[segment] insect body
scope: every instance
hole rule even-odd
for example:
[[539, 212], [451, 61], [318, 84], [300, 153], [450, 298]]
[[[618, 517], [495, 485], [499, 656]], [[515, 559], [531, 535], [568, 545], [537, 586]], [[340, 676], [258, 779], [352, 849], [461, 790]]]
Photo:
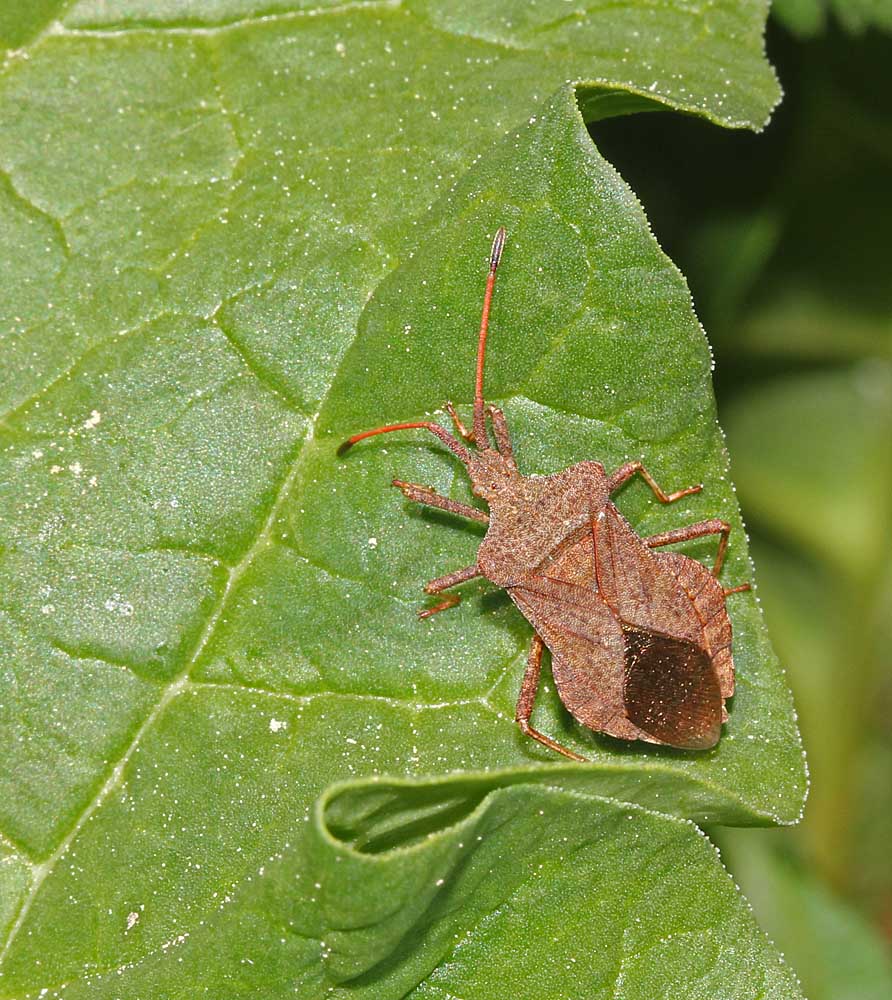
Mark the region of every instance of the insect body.
[[[435, 434], [467, 468], [473, 493], [486, 501], [490, 514], [440, 495], [425, 486], [393, 480], [409, 499], [488, 524], [475, 564], [428, 582], [425, 592], [437, 595], [478, 576], [504, 588], [535, 630], [517, 705], [516, 720], [524, 733], [575, 761], [584, 759], [529, 725], [540, 676], [543, 647], [551, 649], [554, 681], [561, 700], [577, 721], [590, 729], [629, 741], [637, 739], [687, 749], [704, 749], [716, 745], [727, 714], [724, 703], [735, 687], [730, 624], [725, 605], [726, 594], [749, 588], [748, 583], [726, 591], [718, 581], [731, 527], [724, 520], [711, 519], [645, 538], [639, 537], [611, 501], [612, 494], [634, 475], [641, 474], [659, 501], [668, 503], [700, 491], [700, 485], [665, 494], [639, 462], [629, 462], [609, 475], [600, 463], [585, 461], [549, 476], [523, 477], [516, 466], [506, 420], [500, 408], [483, 403], [483, 373], [490, 304], [507, 232], [501, 228], [493, 243], [480, 328], [472, 430], [466, 430], [451, 404], [446, 405], [459, 437], [473, 445], [473, 451], [435, 422], [391, 424], [352, 436], [339, 449], [339, 455], [366, 437], [402, 429], [423, 428]], [[679, 553], [653, 551], [663, 546], [713, 534], [720, 538], [713, 570]], [[424, 619], [459, 603], [459, 595], [453, 593], [419, 615]]]

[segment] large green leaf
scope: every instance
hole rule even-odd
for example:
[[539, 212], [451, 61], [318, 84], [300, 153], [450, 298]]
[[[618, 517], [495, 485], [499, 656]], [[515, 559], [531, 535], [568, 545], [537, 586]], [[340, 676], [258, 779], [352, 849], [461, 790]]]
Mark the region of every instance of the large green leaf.
[[[467, 404], [487, 235], [501, 222], [512, 231], [494, 312], [489, 392], [506, 407], [524, 472], [545, 472], [586, 457], [612, 465], [640, 456], [667, 487], [704, 481], [704, 493], [659, 511], [638, 483], [619, 502], [642, 533], [718, 514], [737, 526], [726, 575], [733, 583], [751, 575], [709, 387], [710, 357], [682, 278], [656, 246], [636, 199], [591, 145], [582, 120], [668, 104], [732, 125], [761, 125], [778, 93], [761, 53], [762, 4], [538, 5], [377, 4], [300, 8], [184, 3], [81, 3], [20, 23], [2, 81], [2, 206], [12, 247], [4, 351], [0, 526], [3, 674], [0, 827], [4, 835], [2, 996], [58, 990], [69, 996], [317, 995], [336, 983], [374, 997], [448, 994], [457, 933], [485, 954], [459, 975], [462, 995], [496, 995], [523, 955], [536, 967], [512, 989], [518, 994], [708, 995], [797, 995], [710, 851], [679, 818], [746, 823], [792, 822], [799, 813], [805, 780], [790, 700], [751, 595], [731, 597], [740, 685], [720, 747], [704, 755], [625, 746], [574, 728], [552, 692], [543, 693], [537, 723], [591, 757], [592, 765], [562, 764], [519, 736], [511, 719], [530, 629], [502, 597], [488, 593], [424, 625], [412, 613], [423, 580], [472, 560], [480, 532], [412, 509], [386, 486], [395, 473], [467, 497], [467, 488], [443, 450], [409, 436], [335, 459], [334, 444], [367, 423], [420, 416], [449, 396]], [[595, 884], [603, 908], [578, 918], [587, 961], [572, 979], [577, 942], [557, 932], [582, 884]], [[531, 870], [518, 863], [525, 852], [542, 864], [543, 926], [542, 950], [526, 941]], [[406, 784], [369, 785], [371, 775], [434, 776], [458, 769], [463, 776]], [[450, 882], [450, 897], [430, 897], [429, 871]], [[334, 780], [352, 784], [313, 804]], [[465, 831], [481, 837], [460, 857]]]

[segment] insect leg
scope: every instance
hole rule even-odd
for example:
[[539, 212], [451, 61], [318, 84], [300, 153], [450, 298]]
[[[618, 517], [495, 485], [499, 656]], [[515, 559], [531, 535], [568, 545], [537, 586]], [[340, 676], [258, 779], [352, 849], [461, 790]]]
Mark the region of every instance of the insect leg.
[[487, 407], [487, 411], [490, 417], [498, 451], [516, 467], [508, 426], [503, 411], [490, 403]]
[[[424, 588], [425, 593], [432, 595], [482, 575], [477, 566], [473, 565], [452, 572], [427, 583]], [[434, 607], [420, 610], [417, 615], [421, 619], [425, 619], [439, 612], [455, 606], [459, 603], [461, 598], [459, 594], [451, 594]]]
[[539, 635], [534, 633], [528, 656], [527, 665], [516, 707], [515, 719], [522, 733], [535, 739], [547, 747], [573, 760], [585, 762], [585, 758], [564, 747], [532, 727], [529, 723], [540, 679], [542, 655], [544, 644]]
[[391, 484], [402, 490], [407, 498], [419, 503], [447, 511], [486, 524], [490, 521], [488, 514], [474, 507], [452, 500], [437, 493], [429, 487], [394, 479]]
[[720, 534], [720, 539], [712, 572], [714, 576], [718, 577], [725, 558], [731, 527], [727, 522], [719, 519], [712, 519], [671, 530], [643, 539], [645, 545], [651, 548], [659, 547], [677, 542], [682, 542], [713, 534]]
[[460, 437], [470, 442], [475, 442], [473, 430], [469, 431], [461, 419], [452, 403], [448, 401], [444, 404], [444, 408], [450, 417], [457, 432]]
[[635, 474], [639, 473], [651, 489], [659, 501], [663, 503], [670, 503], [688, 495], [700, 492], [702, 488], [702, 484], [689, 487], [667, 494], [663, 491], [640, 461], [627, 462], [614, 472], [608, 479], [608, 490], [611, 494], [627, 481]]

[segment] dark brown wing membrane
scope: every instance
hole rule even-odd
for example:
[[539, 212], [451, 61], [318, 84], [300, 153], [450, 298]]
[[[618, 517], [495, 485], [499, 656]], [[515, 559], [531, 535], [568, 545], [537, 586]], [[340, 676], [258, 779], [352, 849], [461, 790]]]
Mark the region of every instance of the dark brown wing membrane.
[[627, 625], [622, 625], [626, 650], [623, 695], [627, 717], [644, 732], [671, 746], [687, 749], [704, 749], [714, 746], [719, 741], [722, 719], [722, 700], [718, 678], [709, 656], [705, 651], [692, 643]]
[[[718, 677], [722, 698], [730, 698], [734, 692], [734, 665], [732, 657], [732, 627], [726, 608], [722, 585], [704, 565], [677, 552], [654, 552], [653, 557], [672, 571], [693, 605], [702, 623], [703, 631], [701, 643], [710, 657]], [[726, 712], [723, 719], [728, 720]]]

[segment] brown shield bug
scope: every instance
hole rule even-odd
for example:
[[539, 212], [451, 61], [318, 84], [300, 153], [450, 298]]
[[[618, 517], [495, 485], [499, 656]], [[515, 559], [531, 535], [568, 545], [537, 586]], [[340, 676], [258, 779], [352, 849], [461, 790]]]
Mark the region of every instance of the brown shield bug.
[[[735, 689], [730, 623], [725, 604], [726, 595], [749, 588], [749, 584], [725, 590], [717, 579], [726, 553], [730, 524], [714, 518], [641, 538], [613, 505], [610, 497], [636, 473], [642, 477], [660, 502], [667, 504], [701, 490], [700, 484], [666, 494], [639, 461], [628, 462], [609, 475], [599, 462], [584, 461], [549, 476], [522, 476], [517, 468], [504, 412], [483, 400], [483, 373], [490, 304], [507, 231], [500, 227], [493, 242], [479, 334], [472, 429], [468, 432], [451, 404], [445, 404], [459, 436], [474, 446], [472, 451], [437, 423], [426, 421], [393, 424], [358, 433], [339, 446], [339, 456], [363, 438], [404, 429], [423, 428], [435, 434], [467, 468], [473, 493], [487, 502], [490, 514], [435, 493], [430, 487], [394, 480], [393, 484], [414, 501], [487, 524], [475, 564], [430, 581], [423, 590], [435, 595], [480, 576], [503, 588], [535, 629], [516, 709], [516, 720], [522, 732], [575, 761], [585, 759], [533, 728], [530, 719], [539, 683], [543, 646], [551, 651], [553, 677], [559, 696], [574, 718], [589, 729], [625, 740], [640, 740], [686, 749], [706, 749], [717, 744], [726, 715], [725, 702]], [[720, 537], [713, 570], [678, 552], [655, 552], [659, 547], [715, 534]], [[458, 604], [460, 595], [452, 594], [419, 614], [423, 619]]]

